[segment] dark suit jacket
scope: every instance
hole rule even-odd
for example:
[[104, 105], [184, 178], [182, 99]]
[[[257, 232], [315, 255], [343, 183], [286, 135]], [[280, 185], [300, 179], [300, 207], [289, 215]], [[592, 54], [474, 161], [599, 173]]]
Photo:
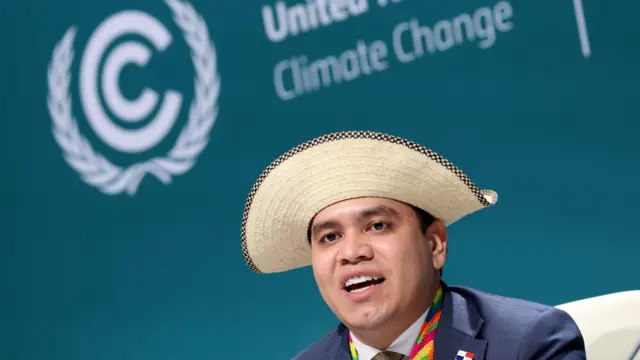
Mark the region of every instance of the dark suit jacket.
[[[475, 354], [474, 360], [586, 360], [584, 340], [576, 324], [566, 312], [549, 306], [512, 298], [503, 297], [464, 287], [449, 287], [443, 283], [444, 297], [443, 310], [435, 339], [435, 360], [455, 360], [459, 350]], [[293, 360], [351, 360], [348, 342], [348, 329], [341, 323], [337, 328], [328, 333], [321, 339], [298, 354]]]

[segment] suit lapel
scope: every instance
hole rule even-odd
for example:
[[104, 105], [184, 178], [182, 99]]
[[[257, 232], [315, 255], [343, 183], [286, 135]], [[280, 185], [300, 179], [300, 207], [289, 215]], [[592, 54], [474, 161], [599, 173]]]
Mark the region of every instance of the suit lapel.
[[473, 304], [468, 302], [461, 296], [448, 290], [443, 282], [444, 297], [444, 301], [441, 318], [437, 330], [434, 342], [435, 348], [434, 356], [435, 360], [455, 360], [459, 351], [463, 351], [474, 354], [473, 360], [483, 360], [487, 344], [485, 340], [475, 338], [484, 324], [484, 319], [482, 318]]
[[336, 330], [335, 339], [327, 350], [327, 359], [338, 360], [351, 360], [349, 345], [348, 334], [348, 329], [341, 323]]

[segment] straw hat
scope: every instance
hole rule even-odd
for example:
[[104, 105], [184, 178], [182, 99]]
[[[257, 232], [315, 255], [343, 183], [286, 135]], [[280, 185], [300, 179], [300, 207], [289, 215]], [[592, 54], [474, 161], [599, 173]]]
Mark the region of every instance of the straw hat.
[[496, 203], [497, 193], [490, 190], [481, 190], [459, 169], [450, 162], [431, 150], [414, 142], [387, 134], [367, 131], [348, 131], [324, 135], [297, 146], [279, 157], [264, 170], [252, 188], [246, 201], [242, 222], [241, 239], [242, 252], [247, 263], [252, 270], [259, 273], [273, 273], [286, 271], [310, 265], [311, 261], [311, 249], [307, 239], [307, 231], [313, 217], [325, 207], [346, 199], [361, 197], [385, 197], [413, 205], [426, 211], [449, 225], [467, 215]]

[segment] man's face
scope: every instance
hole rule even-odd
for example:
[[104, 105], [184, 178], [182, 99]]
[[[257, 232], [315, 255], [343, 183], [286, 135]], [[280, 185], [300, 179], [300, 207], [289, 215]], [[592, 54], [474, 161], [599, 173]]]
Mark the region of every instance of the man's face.
[[311, 228], [312, 265], [316, 282], [324, 300], [340, 320], [351, 329], [371, 330], [397, 322], [405, 323], [414, 321], [426, 308], [438, 270], [444, 265], [446, 253], [446, 234], [444, 226], [438, 219], [425, 233], [421, 229], [419, 220], [411, 207], [403, 203], [383, 198], [359, 198], [339, 202], [320, 211], [313, 220]]

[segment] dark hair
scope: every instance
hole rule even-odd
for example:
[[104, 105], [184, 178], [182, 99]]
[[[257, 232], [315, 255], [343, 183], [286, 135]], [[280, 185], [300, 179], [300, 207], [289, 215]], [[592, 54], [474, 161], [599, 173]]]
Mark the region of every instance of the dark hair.
[[436, 218], [424, 210], [415, 206], [411, 206], [417, 217], [420, 225], [421, 230], [423, 233], [427, 231], [428, 227], [434, 222], [435, 219]]
[[[411, 206], [417, 217], [419, 222], [420, 227], [422, 232], [425, 233], [431, 224], [435, 221], [435, 217], [424, 210], [420, 208], [415, 206]], [[441, 277], [442, 277], [443, 271], [442, 269], [439, 270], [440, 276]]]

